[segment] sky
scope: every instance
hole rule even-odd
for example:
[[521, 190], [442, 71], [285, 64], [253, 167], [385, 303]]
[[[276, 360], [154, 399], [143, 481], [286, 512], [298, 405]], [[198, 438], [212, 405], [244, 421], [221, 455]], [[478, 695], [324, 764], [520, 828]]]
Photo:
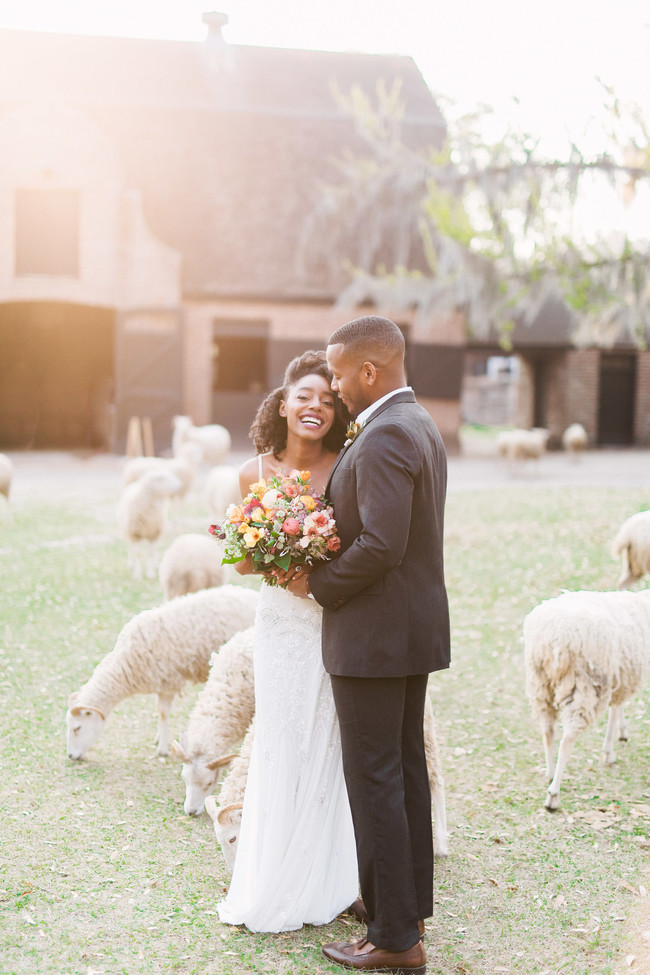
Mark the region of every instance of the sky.
[[465, 0], [287, 0], [216, 0], [216, 7], [207, 0], [0, 0], [0, 28], [26, 29], [201, 41], [207, 31], [200, 18], [204, 10], [219, 9], [230, 17], [222, 35], [228, 43], [266, 46], [411, 55], [433, 92], [451, 100], [459, 109], [469, 110], [482, 103], [492, 106], [498, 120], [507, 119], [540, 136], [547, 155], [564, 156], [570, 139], [592, 152], [600, 147], [598, 116], [602, 117], [603, 90], [599, 80], [613, 87], [622, 102], [637, 101], [650, 119], [650, 3], [646, 0]]

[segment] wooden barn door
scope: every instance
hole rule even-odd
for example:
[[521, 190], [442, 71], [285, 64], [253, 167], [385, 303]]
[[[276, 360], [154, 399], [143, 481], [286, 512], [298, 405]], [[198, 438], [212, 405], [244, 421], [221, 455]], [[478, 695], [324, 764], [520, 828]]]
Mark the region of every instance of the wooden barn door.
[[157, 455], [171, 447], [172, 417], [182, 411], [182, 309], [148, 309], [118, 313], [115, 349], [116, 407], [116, 450], [124, 453], [129, 419], [133, 416], [151, 419], [155, 448]]
[[634, 354], [606, 354], [601, 355], [598, 424], [598, 440], [599, 444], [622, 445], [631, 445], [634, 441], [635, 368], [636, 360]]

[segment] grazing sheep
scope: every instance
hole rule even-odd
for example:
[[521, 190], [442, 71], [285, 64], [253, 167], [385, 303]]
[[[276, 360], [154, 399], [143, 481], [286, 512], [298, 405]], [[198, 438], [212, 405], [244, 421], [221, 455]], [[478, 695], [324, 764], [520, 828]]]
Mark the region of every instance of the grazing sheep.
[[174, 697], [181, 692], [186, 681], [197, 683], [207, 681], [210, 656], [237, 632], [252, 625], [259, 593], [243, 586], [225, 586], [180, 597], [153, 609], [143, 611], [130, 620], [121, 630], [113, 648], [97, 666], [88, 682], [70, 696], [66, 719], [68, 756], [72, 759], [81, 759], [100, 734], [111, 711], [121, 700], [136, 694], [158, 694], [158, 716], [157, 755], [167, 755], [170, 737], [168, 719]]
[[231, 504], [238, 504], [242, 497], [239, 481], [239, 470], [233, 466], [221, 465], [211, 469], [207, 476], [204, 491], [205, 500], [210, 514], [214, 521], [224, 519], [227, 507]]
[[[166, 526], [170, 497], [181, 489], [181, 482], [177, 475], [166, 469], [155, 468], [146, 472], [138, 479], [124, 488], [118, 506], [118, 523], [121, 536], [126, 539], [128, 548], [128, 562], [136, 578], [141, 578], [143, 571], [148, 577], [153, 577], [155, 570], [155, 559], [154, 546]], [[143, 555], [142, 546], [148, 546], [148, 553]]]
[[127, 461], [123, 470], [123, 484], [128, 485], [140, 479], [144, 474], [157, 469], [169, 470], [180, 479], [180, 489], [170, 496], [175, 500], [182, 500], [192, 488], [195, 480], [197, 469], [201, 461], [202, 453], [198, 444], [186, 443], [179, 448], [179, 456], [172, 458], [141, 456], [132, 458]]
[[[614, 738], [628, 739], [622, 705], [643, 685], [650, 660], [650, 589], [639, 592], [568, 592], [542, 602], [526, 616], [523, 626], [526, 691], [542, 731], [548, 776], [551, 781], [544, 806], [549, 810], [558, 809], [561, 780], [575, 739], [609, 706], [609, 717], [603, 749], [606, 764], [615, 763]], [[563, 731], [556, 764], [554, 766], [553, 745], [558, 715], [561, 719]]]
[[584, 427], [578, 423], [574, 423], [567, 427], [562, 436], [562, 446], [573, 458], [577, 460], [588, 445], [588, 436]]
[[0, 493], [8, 502], [10, 491], [14, 467], [9, 457], [2, 453], [0, 453]]
[[641, 511], [627, 519], [620, 528], [612, 544], [612, 557], [621, 559], [621, 575], [617, 583], [618, 589], [626, 589], [643, 576], [650, 573], [650, 511]]
[[[233, 868], [239, 832], [250, 754], [254, 737], [254, 720], [247, 733], [238, 756], [233, 761], [224, 779], [218, 798], [204, 793], [205, 808], [213, 822], [215, 835], [231, 872]], [[434, 713], [430, 698], [427, 694], [424, 715], [424, 737], [432, 801], [436, 857], [448, 856], [448, 836], [447, 831], [445, 789], [435, 727]]]
[[512, 463], [523, 462], [527, 460], [537, 460], [545, 453], [550, 431], [540, 428], [535, 428], [531, 430], [517, 429], [498, 432], [497, 443], [498, 453]]
[[204, 462], [211, 465], [218, 465], [223, 463], [231, 448], [231, 437], [229, 431], [223, 426], [215, 424], [200, 426], [194, 426], [190, 416], [173, 416], [172, 450], [175, 457], [179, 456], [181, 445], [189, 441], [201, 447]]
[[179, 596], [221, 585], [225, 580], [225, 568], [221, 563], [223, 549], [213, 537], [207, 534], [186, 533], [177, 536], [163, 555], [160, 563], [158, 576], [166, 600]]
[[252, 746], [254, 738], [254, 719], [247, 732], [238, 754], [231, 763], [220, 790], [218, 802], [215, 796], [207, 795], [205, 799], [205, 809], [212, 821], [217, 842], [222, 851], [228, 870], [233, 872], [241, 823], [244, 795]]
[[172, 745], [172, 753], [183, 763], [182, 776], [186, 786], [184, 809], [188, 815], [195, 816], [203, 811], [205, 797], [214, 789], [223, 769], [234, 757], [232, 749], [242, 741], [253, 718], [255, 709], [253, 667], [253, 650], [254, 628], [250, 627], [232, 637], [212, 659], [208, 681], [199, 694], [185, 732]]

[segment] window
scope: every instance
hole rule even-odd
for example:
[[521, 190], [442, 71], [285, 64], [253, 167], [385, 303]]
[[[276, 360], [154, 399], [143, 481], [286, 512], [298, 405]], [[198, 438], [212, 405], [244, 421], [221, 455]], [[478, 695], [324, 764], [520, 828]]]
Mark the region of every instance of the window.
[[18, 188], [15, 193], [15, 272], [17, 276], [30, 275], [79, 276], [79, 193], [75, 190], [35, 190]]

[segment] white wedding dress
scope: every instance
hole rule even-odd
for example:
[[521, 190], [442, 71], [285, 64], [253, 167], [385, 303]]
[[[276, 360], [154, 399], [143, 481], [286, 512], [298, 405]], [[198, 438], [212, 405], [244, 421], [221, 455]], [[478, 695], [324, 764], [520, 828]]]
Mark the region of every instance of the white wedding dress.
[[352, 822], [342, 769], [340, 737], [329, 677], [323, 669], [321, 654], [321, 608], [312, 598], [301, 599], [282, 589], [263, 584], [257, 616], [254, 655], [256, 723], [232, 882], [226, 899], [217, 905], [221, 922], [246, 925], [251, 931], [278, 932], [298, 929], [305, 923], [317, 925], [328, 923], [358, 897], [358, 874]]

